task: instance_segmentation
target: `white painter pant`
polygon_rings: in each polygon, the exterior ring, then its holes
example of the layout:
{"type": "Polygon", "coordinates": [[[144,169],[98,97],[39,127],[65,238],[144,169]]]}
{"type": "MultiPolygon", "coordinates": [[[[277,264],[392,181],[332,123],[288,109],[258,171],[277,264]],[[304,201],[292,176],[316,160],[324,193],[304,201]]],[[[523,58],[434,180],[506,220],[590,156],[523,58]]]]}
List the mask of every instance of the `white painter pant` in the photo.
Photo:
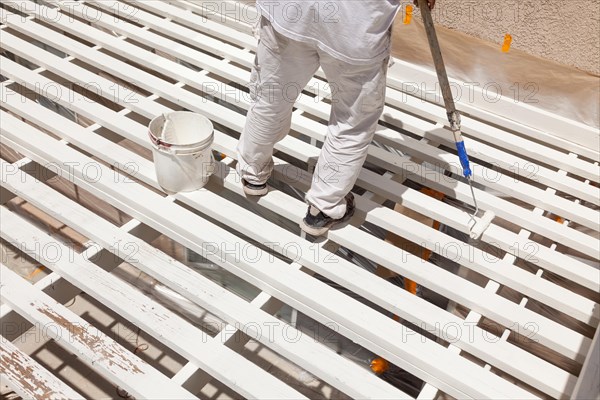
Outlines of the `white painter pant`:
{"type": "Polygon", "coordinates": [[[331,111],[326,138],[315,169],[311,187],[306,196],[307,201],[332,218],[339,218],[344,215],[346,208],[344,197],[354,186],[367,155],[367,151],[383,108],[385,96],[385,83],[388,59],[365,65],[353,65],[334,58],[314,45],[290,39],[274,31],[269,21],[262,17],[260,29],[260,39],[250,81],[250,93],[253,100],[248,112],[245,126],[238,144],[238,174],[249,183],[261,184],[267,181],[273,169],[273,146],[286,136],[290,129],[293,105],[301,91],[305,87],[320,65],[324,70],[333,94],[331,111]]]}

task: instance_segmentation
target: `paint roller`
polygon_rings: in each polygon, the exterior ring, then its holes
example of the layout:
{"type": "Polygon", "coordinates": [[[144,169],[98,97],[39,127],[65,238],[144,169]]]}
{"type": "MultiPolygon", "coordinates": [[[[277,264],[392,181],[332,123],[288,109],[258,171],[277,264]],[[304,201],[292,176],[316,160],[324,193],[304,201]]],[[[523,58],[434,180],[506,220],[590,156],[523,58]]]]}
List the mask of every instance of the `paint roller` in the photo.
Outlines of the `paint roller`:
{"type": "Polygon", "coordinates": [[[489,226],[496,215],[491,211],[486,211],[481,219],[477,219],[479,208],[476,199],[472,181],[472,173],[470,166],[469,158],[467,153],[461,131],[461,120],[460,115],[456,108],[450,87],[442,55],[436,33],[433,21],[427,0],[418,0],[418,5],[420,9],[437,75],[451,129],[453,133],[458,155],[463,171],[463,175],[468,181],[476,211],[471,215],[474,223],[470,228],[470,237],[473,239],[479,239],[483,233],[489,226]]]}

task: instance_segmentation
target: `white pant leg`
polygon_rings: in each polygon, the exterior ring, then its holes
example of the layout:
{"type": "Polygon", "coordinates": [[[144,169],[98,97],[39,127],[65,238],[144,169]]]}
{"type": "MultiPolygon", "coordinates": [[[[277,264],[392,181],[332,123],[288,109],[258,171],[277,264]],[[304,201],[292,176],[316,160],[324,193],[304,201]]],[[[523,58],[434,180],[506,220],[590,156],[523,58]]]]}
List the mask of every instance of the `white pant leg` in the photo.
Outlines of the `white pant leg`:
{"type": "Polygon", "coordinates": [[[388,59],[368,65],[351,65],[320,52],[321,65],[333,90],[333,101],[327,135],[317,163],[311,187],[306,196],[307,201],[332,218],[341,218],[346,210],[345,196],[354,186],[367,155],[368,147],[374,135],[377,123],[384,107],[388,59]]]}
{"type": "Polygon", "coordinates": [[[237,147],[238,157],[237,169],[240,176],[251,184],[261,184],[267,181],[273,169],[272,153],[274,145],[288,134],[291,125],[292,109],[296,99],[318,68],[319,58],[316,48],[308,44],[292,40],[276,32],[267,19],[263,17],[260,23],[260,38],[249,85],[253,102],[248,111],[245,125],[237,147]]]}

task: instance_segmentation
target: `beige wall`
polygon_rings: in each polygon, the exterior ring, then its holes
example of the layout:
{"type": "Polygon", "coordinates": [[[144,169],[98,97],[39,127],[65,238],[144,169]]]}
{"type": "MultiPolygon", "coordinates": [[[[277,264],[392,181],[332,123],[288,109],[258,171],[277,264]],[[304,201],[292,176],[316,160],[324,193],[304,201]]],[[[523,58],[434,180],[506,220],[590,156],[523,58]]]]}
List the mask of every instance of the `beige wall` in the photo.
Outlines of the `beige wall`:
{"type": "MultiPolygon", "coordinates": [[[[513,36],[512,48],[524,51],[530,54],[580,69],[595,75],[600,75],[600,0],[438,0],[434,12],[434,19],[440,24],[452,29],[501,45],[507,32],[513,36]]],[[[403,0],[402,3],[409,4],[413,1],[403,0]]]]}

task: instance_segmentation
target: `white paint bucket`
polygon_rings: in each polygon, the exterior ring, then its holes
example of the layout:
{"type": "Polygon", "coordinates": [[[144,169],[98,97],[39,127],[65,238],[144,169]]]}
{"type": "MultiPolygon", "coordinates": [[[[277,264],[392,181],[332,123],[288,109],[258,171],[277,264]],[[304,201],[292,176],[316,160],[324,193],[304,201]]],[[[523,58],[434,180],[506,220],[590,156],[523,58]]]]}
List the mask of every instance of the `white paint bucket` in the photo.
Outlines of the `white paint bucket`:
{"type": "Polygon", "coordinates": [[[203,187],[207,182],[214,170],[214,160],[211,149],[214,134],[212,122],[204,116],[196,113],[184,111],[178,111],[161,115],[153,119],[149,125],[149,136],[153,146],[153,155],[158,183],[166,192],[171,193],[194,191],[203,187]]]}

